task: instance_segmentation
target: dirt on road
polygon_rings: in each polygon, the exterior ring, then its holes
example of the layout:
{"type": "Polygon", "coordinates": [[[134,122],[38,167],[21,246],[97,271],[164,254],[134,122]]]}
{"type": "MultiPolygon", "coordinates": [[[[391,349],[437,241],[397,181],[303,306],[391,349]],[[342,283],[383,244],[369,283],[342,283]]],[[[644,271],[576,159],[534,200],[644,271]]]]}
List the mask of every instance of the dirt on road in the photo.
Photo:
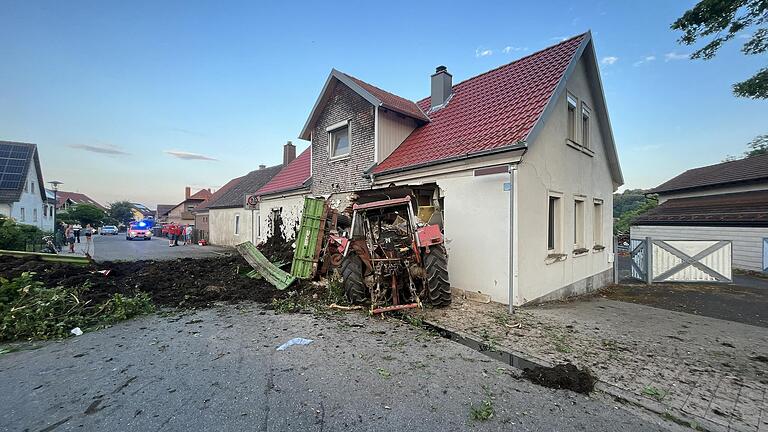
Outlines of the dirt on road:
{"type": "Polygon", "coordinates": [[[262,279],[253,279],[243,275],[253,269],[239,256],[232,256],[194,259],[190,258],[165,261],[104,262],[81,266],[30,259],[0,256],[0,275],[8,279],[18,276],[24,272],[35,272],[35,278],[50,287],[57,286],[70,287],[90,285],[84,300],[98,303],[106,300],[116,293],[130,296],[139,292],[149,293],[154,303],[159,306],[189,308],[205,307],[217,302],[237,303],[243,301],[266,303],[285,297],[286,293],[279,291],[262,279]],[[99,272],[109,270],[108,276],[99,272]]]}

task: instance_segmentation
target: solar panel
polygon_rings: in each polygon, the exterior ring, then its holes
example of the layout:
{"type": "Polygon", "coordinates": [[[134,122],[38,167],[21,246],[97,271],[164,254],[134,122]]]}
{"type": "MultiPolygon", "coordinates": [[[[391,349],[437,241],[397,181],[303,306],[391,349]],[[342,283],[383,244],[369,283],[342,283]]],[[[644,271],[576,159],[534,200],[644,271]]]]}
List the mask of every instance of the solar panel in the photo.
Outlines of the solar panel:
{"type": "Polygon", "coordinates": [[[31,154],[31,147],[22,145],[6,144],[0,144],[0,189],[13,190],[19,189],[24,182],[23,175],[31,154]]]}

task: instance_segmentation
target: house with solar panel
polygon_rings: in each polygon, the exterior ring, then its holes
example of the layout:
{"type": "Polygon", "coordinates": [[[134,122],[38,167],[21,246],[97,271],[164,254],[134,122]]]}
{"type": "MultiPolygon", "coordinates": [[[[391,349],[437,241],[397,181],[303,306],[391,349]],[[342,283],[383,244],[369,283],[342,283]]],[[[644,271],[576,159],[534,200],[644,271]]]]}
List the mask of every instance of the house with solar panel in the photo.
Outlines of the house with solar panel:
{"type": "Polygon", "coordinates": [[[480,292],[495,302],[518,305],[586,293],[612,282],[612,195],[623,182],[591,33],[584,33],[456,84],[445,66],[437,67],[433,75],[420,79],[430,96],[414,102],[336,69],[330,72],[299,136],[311,146],[261,189],[261,225],[269,223],[270,214],[296,210],[303,195],[324,196],[341,212],[356,201],[407,196],[443,230],[448,255],[448,270],[454,293],[480,292]]]}
{"type": "Polygon", "coordinates": [[[0,214],[12,218],[17,222],[21,224],[33,225],[45,231],[53,231],[53,205],[49,202],[44,185],[42,170],[40,163],[37,146],[34,144],[4,141],[0,141],[0,214]]]}

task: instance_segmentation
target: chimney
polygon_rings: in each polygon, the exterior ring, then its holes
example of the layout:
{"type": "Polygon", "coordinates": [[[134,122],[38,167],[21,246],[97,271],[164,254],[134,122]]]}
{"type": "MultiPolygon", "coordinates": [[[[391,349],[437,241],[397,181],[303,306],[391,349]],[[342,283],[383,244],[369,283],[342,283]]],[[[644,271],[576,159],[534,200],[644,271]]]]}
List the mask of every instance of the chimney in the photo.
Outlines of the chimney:
{"type": "Polygon", "coordinates": [[[452,88],[452,75],[447,70],[446,66],[438,66],[435,73],[431,77],[431,108],[434,108],[443,105],[448,99],[451,94],[452,88]]]}
{"type": "Polygon", "coordinates": [[[296,149],[295,144],[294,146],[290,140],[284,145],[283,158],[283,166],[285,166],[296,158],[296,149]]]}
{"type": "Polygon", "coordinates": [[[259,170],[262,170],[266,168],[266,165],[262,164],[260,165],[259,166],[259,170]]]}
{"type": "Polygon", "coordinates": [[[191,194],[191,188],[192,187],[189,186],[185,187],[185,199],[186,199],[190,198],[191,194]]]}

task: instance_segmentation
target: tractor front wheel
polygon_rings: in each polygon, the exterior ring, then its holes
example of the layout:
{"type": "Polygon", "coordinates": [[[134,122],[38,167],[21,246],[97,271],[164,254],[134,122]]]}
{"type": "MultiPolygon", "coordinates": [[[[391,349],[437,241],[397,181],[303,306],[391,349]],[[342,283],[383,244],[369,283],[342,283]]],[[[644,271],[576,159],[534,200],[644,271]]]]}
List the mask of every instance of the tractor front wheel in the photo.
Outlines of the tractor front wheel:
{"type": "Polygon", "coordinates": [[[363,276],[363,263],[361,259],[357,254],[350,252],[342,260],[340,269],[342,277],[345,294],[348,300],[353,304],[357,304],[364,303],[368,297],[367,290],[364,283],[363,276]]]}
{"type": "Polygon", "coordinates": [[[424,262],[427,278],[428,293],[431,305],[438,307],[448,306],[451,302],[451,291],[447,267],[447,255],[443,246],[436,246],[431,248],[429,253],[424,256],[424,262]]]}

